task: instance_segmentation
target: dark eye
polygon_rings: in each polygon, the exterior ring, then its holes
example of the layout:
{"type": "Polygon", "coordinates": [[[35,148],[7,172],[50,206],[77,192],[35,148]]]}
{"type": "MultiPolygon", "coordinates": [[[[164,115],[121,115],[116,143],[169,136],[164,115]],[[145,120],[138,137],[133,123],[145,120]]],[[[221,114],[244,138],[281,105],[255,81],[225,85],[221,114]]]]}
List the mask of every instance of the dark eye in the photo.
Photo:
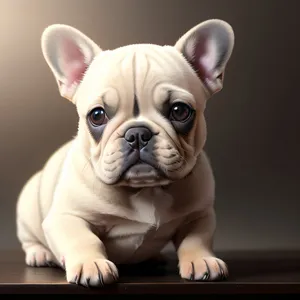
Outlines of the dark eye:
{"type": "Polygon", "coordinates": [[[94,126],[98,126],[102,125],[105,121],[106,119],[106,115],[105,110],[101,107],[97,107],[99,108],[95,108],[90,112],[89,117],[90,121],[94,126]]]}
{"type": "Polygon", "coordinates": [[[170,119],[174,121],[183,122],[187,121],[191,115],[192,111],[192,109],[189,105],[179,102],[181,103],[175,103],[171,108],[170,115],[170,119]]]}

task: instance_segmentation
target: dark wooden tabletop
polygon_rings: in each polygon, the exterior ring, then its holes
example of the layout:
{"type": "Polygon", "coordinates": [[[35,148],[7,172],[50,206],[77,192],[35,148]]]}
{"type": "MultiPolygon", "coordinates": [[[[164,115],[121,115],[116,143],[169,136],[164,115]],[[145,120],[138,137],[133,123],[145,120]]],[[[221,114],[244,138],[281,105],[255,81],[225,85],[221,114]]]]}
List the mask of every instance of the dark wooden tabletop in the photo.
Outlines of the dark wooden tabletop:
{"type": "Polygon", "coordinates": [[[165,263],[148,263],[132,266],[120,266],[119,270],[120,274],[120,279],[118,283],[111,286],[99,289],[90,289],[66,283],[64,271],[57,268],[33,268],[25,266],[24,260],[24,256],[22,252],[7,251],[0,253],[0,293],[43,293],[48,294],[59,293],[70,294],[74,293],[79,294],[101,293],[126,294],[225,294],[282,293],[300,293],[300,252],[240,252],[218,253],[219,257],[223,258],[228,264],[230,273],[228,280],[221,282],[210,283],[206,282],[188,282],[181,279],[178,274],[177,263],[176,258],[170,254],[165,263]]]}

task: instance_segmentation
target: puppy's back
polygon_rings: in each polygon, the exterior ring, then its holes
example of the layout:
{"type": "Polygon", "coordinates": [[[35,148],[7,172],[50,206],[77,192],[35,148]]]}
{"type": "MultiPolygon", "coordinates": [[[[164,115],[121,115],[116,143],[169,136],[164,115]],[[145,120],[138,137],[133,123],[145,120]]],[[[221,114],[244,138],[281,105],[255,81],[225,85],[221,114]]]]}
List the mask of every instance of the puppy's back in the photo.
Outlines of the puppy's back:
{"type": "Polygon", "coordinates": [[[73,141],[69,141],[52,154],[42,169],[35,173],[26,183],[20,193],[17,204],[17,233],[19,240],[23,243],[27,240],[40,240],[38,242],[45,244],[44,236],[42,228],[42,223],[48,212],[51,206],[55,189],[65,158],[73,141]]]}
{"type": "Polygon", "coordinates": [[[46,163],[42,171],[41,177],[40,190],[40,200],[39,198],[41,209],[41,214],[43,219],[45,218],[51,206],[53,198],[53,194],[61,172],[62,167],[68,152],[71,146],[72,140],[63,145],[55,152],[51,156],[46,163]]]}

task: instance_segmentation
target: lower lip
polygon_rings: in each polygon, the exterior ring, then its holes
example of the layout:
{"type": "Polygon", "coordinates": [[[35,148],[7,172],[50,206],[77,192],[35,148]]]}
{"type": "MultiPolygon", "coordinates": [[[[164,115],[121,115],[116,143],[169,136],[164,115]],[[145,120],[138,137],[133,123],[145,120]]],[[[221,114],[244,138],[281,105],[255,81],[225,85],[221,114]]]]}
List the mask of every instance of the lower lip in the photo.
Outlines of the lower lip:
{"type": "Polygon", "coordinates": [[[149,165],[144,163],[139,163],[134,165],[127,170],[125,174],[125,178],[131,180],[129,181],[133,181],[135,180],[140,182],[142,180],[149,183],[154,181],[156,180],[154,179],[159,177],[158,172],[156,169],[149,165]],[[137,171],[135,173],[133,169],[137,169],[137,171]],[[133,174],[132,173],[129,177],[128,175],[132,172],[133,174]],[[141,168],[142,170],[139,169],[141,168]],[[143,169],[144,167],[144,171],[143,169]],[[146,167],[146,171],[145,169],[146,167]]]}

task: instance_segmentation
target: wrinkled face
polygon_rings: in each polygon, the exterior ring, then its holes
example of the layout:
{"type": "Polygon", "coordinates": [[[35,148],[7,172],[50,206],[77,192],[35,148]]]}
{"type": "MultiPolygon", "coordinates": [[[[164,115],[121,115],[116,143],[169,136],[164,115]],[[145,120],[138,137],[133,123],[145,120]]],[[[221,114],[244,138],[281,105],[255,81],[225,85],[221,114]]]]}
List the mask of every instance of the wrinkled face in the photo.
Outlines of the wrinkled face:
{"type": "Polygon", "coordinates": [[[193,169],[206,139],[206,127],[204,117],[206,99],[222,89],[225,68],[233,50],[234,34],[230,25],[222,20],[208,20],[193,27],[180,38],[174,46],[162,46],[147,44],[130,45],[110,51],[104,51],[94,42],[80,31],[70,26],[58,24],[52,25],[45,29],[42,36],[42,49],[44,57],[56,79],[61,96],[71,101],[76,105],[79,116],[78,139],[98,178],[107,184],[140,187],[164,185],[187,176],[193,169]]]}
{"type": "Polygon", "coordinates": [[[206,136],[206,131],[203,113],[205,106],[206,97],[199,80],[186,61],[171,47],[163,47],[151,45],[140,45],[120,48],[113,51],[106,51],[97,56],[87,72],[79,88],[75,99],[80,119],[79,124],[79,134],[85,142],[87,151],[95,172],[99,179],[108,184],[124,185],[138,187],[164,185],[182,178],[191,172],[196,162],[196,158],[204,144],[206,136]]]}

